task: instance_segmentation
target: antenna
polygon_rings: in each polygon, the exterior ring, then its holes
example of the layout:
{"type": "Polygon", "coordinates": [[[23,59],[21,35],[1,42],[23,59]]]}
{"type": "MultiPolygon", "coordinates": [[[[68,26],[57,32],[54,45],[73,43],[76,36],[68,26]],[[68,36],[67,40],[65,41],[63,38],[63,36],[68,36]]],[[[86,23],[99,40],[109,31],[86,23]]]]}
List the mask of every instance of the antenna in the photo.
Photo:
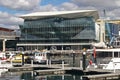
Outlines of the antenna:
{"type": "Polygon", "coordinates": [[[106,19],[106,10],[104,8],[103,12],[104,16],[104,19],[106,19]]]}

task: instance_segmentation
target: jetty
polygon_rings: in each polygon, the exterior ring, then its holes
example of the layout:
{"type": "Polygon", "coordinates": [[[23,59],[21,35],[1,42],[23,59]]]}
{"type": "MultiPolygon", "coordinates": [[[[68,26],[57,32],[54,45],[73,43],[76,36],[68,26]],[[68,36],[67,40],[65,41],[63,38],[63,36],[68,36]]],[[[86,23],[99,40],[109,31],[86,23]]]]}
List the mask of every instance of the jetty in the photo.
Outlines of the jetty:
{"type": "Polygon", "coordinates": [[[105,74],[93,75],[88,75],[82,76],[82,79],[85,80],[120,80],[120,73],[113,73],[111,74],[105,74]]]}

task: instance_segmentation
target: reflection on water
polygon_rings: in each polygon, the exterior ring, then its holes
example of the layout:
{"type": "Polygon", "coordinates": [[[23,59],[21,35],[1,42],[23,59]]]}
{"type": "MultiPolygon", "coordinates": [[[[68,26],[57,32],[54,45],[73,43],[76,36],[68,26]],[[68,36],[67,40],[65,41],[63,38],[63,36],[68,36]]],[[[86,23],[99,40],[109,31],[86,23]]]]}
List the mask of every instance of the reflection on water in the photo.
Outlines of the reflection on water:
{"type": "Polygon", "coordinates": [[[62,75],[64,74],[54,75],[48,75],[34,76],[33,70],[32,72],[23,72],[25,73],[19,72],[13,72],[9,73],[11,72],[2,73],[1,77],[0,75],[0,80],[82,80],[80,75],[74,75],[66,74],[62,75]]]}
{"type": "Polygon", "coordinates": [[[64,74],[66,75],[53,75],[41,76],[36,77],[35,80],[81,80],[80,77],[81,76],[70,75],[64,74]]]}

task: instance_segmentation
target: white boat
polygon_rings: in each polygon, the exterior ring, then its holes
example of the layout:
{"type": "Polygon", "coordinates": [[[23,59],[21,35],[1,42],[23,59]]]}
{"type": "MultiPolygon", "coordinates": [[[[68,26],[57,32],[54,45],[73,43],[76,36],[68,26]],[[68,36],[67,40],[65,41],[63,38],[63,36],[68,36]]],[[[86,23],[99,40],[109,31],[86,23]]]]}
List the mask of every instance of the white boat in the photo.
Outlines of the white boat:
{"type": "Polygon", "coordinates": [[[2,72],[7,71],[8,71],[8,68],[13,67],[12,64],[12,63],[5,62],[0,60],[0,71],[4,71],[2,72]]]}
{"type": "Polygon", "coordinates": [[[42,52],[38,51],[40,52],[34,52],[34,57],[33,61],[39,63],[45,63],[47,60],[47,52],[42,52]]]}
{"type": "Polygon", "coordinates": [[[103,66],[103,69],[113,70],[116,69],[120,69],[120,58],[112,58],[110,62],[107,64],[103,66]]]}
{"type": "Polygon", "coordinates": [[[105,63],[104,62],[102,63],[100,62],[100,64],[97,65],[99,65],[102,66],[103,69],[108,69],[108,70],[115,70],[115,69],[120,69],[120,48],[112,48],[112,49],[97,49],[96,51],[100,54],[108,55],[108,56],[106,56],[103,59],[100,59],[103,60],[104,59],[106,61],[105,63]],[[106,62],[107,62],[107,63],[106,62]]]}

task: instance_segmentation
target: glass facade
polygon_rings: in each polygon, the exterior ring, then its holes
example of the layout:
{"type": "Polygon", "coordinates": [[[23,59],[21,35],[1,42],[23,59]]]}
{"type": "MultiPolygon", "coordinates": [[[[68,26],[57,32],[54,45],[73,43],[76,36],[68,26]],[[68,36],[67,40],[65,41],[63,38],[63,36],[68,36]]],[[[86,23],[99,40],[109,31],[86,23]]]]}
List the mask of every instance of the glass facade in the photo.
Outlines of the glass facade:
{"type": "Polygon", "coordinates": [[[86,17],[70,18],[57,17],[53,16],[55,17],[50,17],[39,19],[25,19],[24,24],[25,25],[20,26],[22,35],[20,36],[22,36],[19,42],[21,43],[40,44],[54,44],[69,43],[67,44],[72,43],[85,43],[90,46],[89,42],[90,44],[91,42],[99,40],[100,39],[97,39],[95,24],[95,21],[93,17],[86,17]]]}
{"type": "Polygon", "coordinates": [[[109,23],[105,23],[105,29],[106,35],[105,33],[106,41],[111,42],[109,41],[113,38],[112,37],[120,35],[119,34],[120,25],[119,24],[109,23]]]}
{"type": "Polygon", "coordinates": [[[93,18],[91,17],[86,17],[70,19],[66,18],[56,17],[50,17],[52,18],[48,18],[33,20],[25,20],[24,24],[25,25],[21,26],[22,35],[22,39],[25,40],[33,40],[31,41],[36,40],[34,41],[39,40],[41,42],[54,42],[52,43],[61,42],[83,42],[83,40],[88,42],[89,39],[94,40],[96,39],[95,30],[95,23],[93,18]]]}

